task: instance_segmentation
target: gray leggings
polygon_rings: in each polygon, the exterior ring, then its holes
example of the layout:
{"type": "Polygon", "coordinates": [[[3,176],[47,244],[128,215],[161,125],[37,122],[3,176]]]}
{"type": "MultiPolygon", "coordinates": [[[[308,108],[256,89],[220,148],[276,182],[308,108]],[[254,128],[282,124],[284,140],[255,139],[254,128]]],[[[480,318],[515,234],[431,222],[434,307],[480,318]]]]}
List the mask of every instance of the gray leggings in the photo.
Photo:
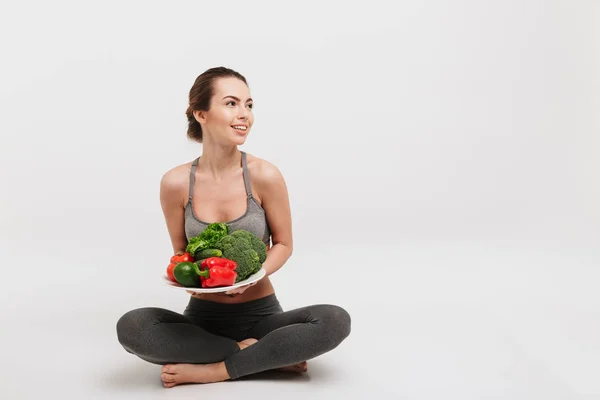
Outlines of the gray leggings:
{"type": "Polygon", "coordinates": [[[119,343],[129,352],[148,362],[162,365],[172,363],[189,363],[204,364],[224,361],[230,378],[234,379],[251,374],[294,364],[314,358],[335,348],[351,333],[351,319],[349,314],[339,306],[325,304],[313,305],[284,312],[275,294],[243,303],[231,304],[219,303],[190,297],[190,301],[183,314],[160,308],[150,307],[134,309],[124,314],[118,321],[116,327],[119,343]],[[258,342],[240,351],[237,342],[247,338],[256,338],[258,342]]]}

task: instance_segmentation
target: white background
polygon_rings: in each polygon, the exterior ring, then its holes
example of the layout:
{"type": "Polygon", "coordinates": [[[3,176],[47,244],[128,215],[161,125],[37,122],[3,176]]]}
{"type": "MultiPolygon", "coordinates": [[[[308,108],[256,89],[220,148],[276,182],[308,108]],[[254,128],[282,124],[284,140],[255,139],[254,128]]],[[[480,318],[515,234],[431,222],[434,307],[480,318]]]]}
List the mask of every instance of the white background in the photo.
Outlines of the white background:
{"type": "Polygon", "coordinates": [[[0,82],[0,247],[3,362],[0,395],[11,400],[63,392],[91,398],[171,397],[198,394],[263,396],[274,388],[311,398],[364,398],[369,395],[418,399],[546,398],[570,399],[600,395],[597,373],[600,368],[600,299],[597,293],[600,258],[600,3],[593,1],[427,1],[389,2],[171,2],[23,2],[0,6],[1,67],[0,82]],[[353,316],[353,334],[336,350],[310,362],[305,377],[162,389],[159,369],[124,352],[116,340],[115,323],[119,316],[133,307],[156,306],[182,311],[188,296],[159,282],[172,249],[157,196],[162,173],[201,154],[202,146],[185,138],[188,92],[198,74],[214,66],[227,66],[245,75],[255,102],[255,126],[242,150],[275,163],[283,173],[290,193],[295,243],[294,256],[272,277],[284,309],[322,302],[343,305],[353,316]]]}

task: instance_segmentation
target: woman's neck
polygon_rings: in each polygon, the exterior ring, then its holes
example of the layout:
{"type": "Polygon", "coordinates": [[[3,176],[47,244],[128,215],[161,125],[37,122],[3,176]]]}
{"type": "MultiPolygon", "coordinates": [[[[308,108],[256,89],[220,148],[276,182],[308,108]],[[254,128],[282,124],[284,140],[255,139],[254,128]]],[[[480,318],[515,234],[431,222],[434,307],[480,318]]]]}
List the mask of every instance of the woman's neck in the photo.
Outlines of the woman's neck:
{"type": "Polygon", "coordinates": [[[241,167],[241,151],[235,146],[224,147],[213,143],[203,143],[203,149],[202,154],[198,162],[198,171],[209,173],[215,180],[219,180],[223,177],[229,175],[241,167]]]}

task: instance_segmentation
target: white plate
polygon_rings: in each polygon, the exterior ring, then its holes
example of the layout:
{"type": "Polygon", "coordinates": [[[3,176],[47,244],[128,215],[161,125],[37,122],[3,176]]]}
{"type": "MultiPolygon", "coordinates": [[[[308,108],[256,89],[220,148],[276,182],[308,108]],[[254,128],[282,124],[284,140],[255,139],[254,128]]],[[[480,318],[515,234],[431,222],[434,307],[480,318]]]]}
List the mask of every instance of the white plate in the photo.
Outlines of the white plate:
{"type": "Polygon", "coordinates": [[[174,288],[190,291],[197,293],[214,293],[225,292],[229,290],[253,283],[263,278],[266,274],[264,268],[261,269],[244,280],[237,283],[231,286],[227,286],[210,288],[204,288],[186,287],[179,284],[180,283],[173,282],[165,275],[163,275],[163,280],[165,284],[174,288]]]}

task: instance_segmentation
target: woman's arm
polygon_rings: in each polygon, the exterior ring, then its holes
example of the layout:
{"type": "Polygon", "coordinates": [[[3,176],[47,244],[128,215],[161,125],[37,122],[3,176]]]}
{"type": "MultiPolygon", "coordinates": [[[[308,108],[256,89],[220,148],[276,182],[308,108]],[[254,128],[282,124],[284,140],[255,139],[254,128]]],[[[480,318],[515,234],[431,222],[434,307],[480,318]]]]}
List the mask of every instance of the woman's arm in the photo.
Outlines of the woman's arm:
{"type": "Polygon", "coordinates": [[[267,276],[272,274],[282,267],[292,254],[293,248],[292,226],[291,215],[288,192],[284,178],[278,168],[274,165],[262,159],[258,183],[258,190],[260,195],[262,208],[265,210],[267,221],[271,231],[273,246],[268,250],[266,259],[263,265],[267,276]]]}
{"type": "Polygon", "coordinates": [[[182,186],[176,170],[172,169],[164,174],[160,183],[160,201],[173,249],[174,254],[184,252],[188,242],[185,234],[184,221],[184,208],[182,192],[182,186]]]}

